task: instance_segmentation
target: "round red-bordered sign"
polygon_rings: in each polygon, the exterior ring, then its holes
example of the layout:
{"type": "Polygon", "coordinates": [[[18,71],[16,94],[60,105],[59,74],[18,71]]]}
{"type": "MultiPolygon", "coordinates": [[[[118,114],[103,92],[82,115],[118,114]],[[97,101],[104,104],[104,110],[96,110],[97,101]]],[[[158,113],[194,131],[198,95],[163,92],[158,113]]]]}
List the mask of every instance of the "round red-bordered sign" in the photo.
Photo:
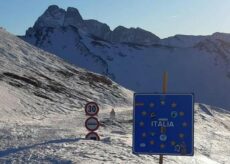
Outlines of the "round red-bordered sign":
{"type": "Polygon", "coordinates": [[[89,132],[86,136],[85,138],[90,140],[94,140],[99,141],[100,139],[99,135],[95,132],[89,132]]]}
{"type": "Polygon", "coordinates": [[[89,117],[85,122],[85,126],[87,130],[91,131],[95,131],[99,128],[100,124],[97,118],[95,117],[89,117]]]}
{"type": "Polygon", "coordinates": [[[99,111],[99,105],[98,107],[97,103],[93,102],[90,102],[86,104],[85,107],[85,111],[86,115],[93,116],[97,115],[99,111]]]}

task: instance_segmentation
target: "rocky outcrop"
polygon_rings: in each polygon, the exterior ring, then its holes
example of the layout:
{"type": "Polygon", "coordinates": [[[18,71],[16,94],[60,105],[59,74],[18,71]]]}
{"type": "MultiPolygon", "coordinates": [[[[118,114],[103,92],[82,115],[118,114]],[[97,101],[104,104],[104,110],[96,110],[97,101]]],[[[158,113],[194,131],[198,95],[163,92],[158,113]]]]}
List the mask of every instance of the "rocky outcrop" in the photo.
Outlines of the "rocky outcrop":
{"type": "Polygon", "coordinates": [[[66,11],[65,18],[63,24],[63,26],[67,26],[71,25],[75,27],[80,27],[83,23],[84,22],[82,17],[79,12],[76,8],[69,7],[68,9],[67,7],[67,13],[66,11]]]}
{"type": "Polygon", "coordinates": [[[93,19],[89,20],[85,20],[84,22],[84,26],[83,26],[86,31],[94,35],[103,39],[106,39],[106,36],[109,35],[107,34],[111,32],[110,27],[106,24],[100,22],[96,20],[92,20],[93,19]]]}
{"type": "Polygon", "coordinates": [[[122,26],[118,26],[118,27],[113,30],[115,31],[113,31],[108,35],[106,39],[107,39],[113,42],[123,42],[128,43],[143,44],[145,45],[157,43],[160,39],[160,38],[150,32],[144,30],[140,28],[129,28],[129,29],[122,26]]]}
{"type": "Polygon", "coordinates": [[[99,22],[99,21],[91,19],[89,20],[84,20],[77,9],[75,8],[69,7],[66,11],[63,9],[55,5],[52,5],[48,7],[48,8],[38,19],[35,23],[33,27],[28,29],[26,34],[27,36],[37,32],[44,28],[55,28],[72,26],[76,28],[80,29],[86,32],[102,39],[117,43],[123,43],[121,42],[130,43],[148,45],[154,44],[159,42],[160,39],[155,35],[150,32],[144,30],[140,28],[127,28],[120,26],[119,26],[113,31],[111,31],[109,26],[107,24],[99,22]]]}
{"type": "Polygon", "coordinates": [[[35,23],[33,27],[35,29],[39,29],[45,27],[55,27],[53,28],[57,27],[62,26],[65,18],[66,12],[64,9],[62,9],[55,5],[51,5],[53,6],[49,6],[47,10],[41,15],[35,23]]]}

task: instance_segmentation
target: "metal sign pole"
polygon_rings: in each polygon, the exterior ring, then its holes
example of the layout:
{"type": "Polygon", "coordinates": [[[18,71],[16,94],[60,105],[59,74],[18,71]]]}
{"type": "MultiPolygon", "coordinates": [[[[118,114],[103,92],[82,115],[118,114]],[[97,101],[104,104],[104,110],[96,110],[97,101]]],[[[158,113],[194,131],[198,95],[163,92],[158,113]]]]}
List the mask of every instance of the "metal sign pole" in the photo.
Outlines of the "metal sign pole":
{"type": "Polygon", "coordinates": [[[99,135],[95,132],[98,128],[99,128],[100,124],[96,116],[97,116],[97,115],[99,111],[99,105],[98,107],[97,103],[93,102],[88,102],[85,106],[85,113],[87,116],[91,116],[85,121],[85,126],[86,128],[89,132],[86,136],[85,138],[87,139],[99,141],[100,139],[99,135]]]}
{"type": "Polygon", "coordinates": [[[159,164],[163,164],[163,155],[160,155],[159,160],[159,164]]]}
{"type": "Polygon", "coordinates": [[[163,84],[162,88],[163,94],[166,94],[167,90],[168,74],[167,72],[164,72],[163,79],[163,84]]]}
{"type": "MultiPolygon", "coordinates": [[[[163,94],[166,94],[167,90],[168,74],[167,72],[164,72],[163,79],[163,83],[162,88],[163,94]]],[[[159,158],[159,164],[163,164],[163,155],[160,155],[159,158]]]]}

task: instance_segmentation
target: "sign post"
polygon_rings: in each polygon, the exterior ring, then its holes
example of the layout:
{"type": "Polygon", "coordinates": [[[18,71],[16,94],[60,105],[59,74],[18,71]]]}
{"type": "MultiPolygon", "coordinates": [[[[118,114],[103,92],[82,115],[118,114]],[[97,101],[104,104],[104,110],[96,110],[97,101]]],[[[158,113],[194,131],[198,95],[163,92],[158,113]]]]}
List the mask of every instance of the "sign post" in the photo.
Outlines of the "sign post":
{"type": "Polygon", "coordinates": [[[133,121],[134,119],[133,128],[133,153],[138,154],[143,154],[160,155],[159,163],[163,164],[163,155],[189,156],[193,156],[194,152],[194,105],[193,94],[166,94],[167,88],[167,84],[168,76],[165,72],[163,79],[162,94],[138,93],[134,93],[134,102],[133,121]]]}
{"type": "MultiPolygon", "coordinates": [[[[167,90],[168,74],[167,72],[164,72],[163,79],[163,83],[162,88],[163,94],[166,94],[167,90]]],[[[159,158],[159,164],[163,164],[163,155],[160,155],[159,158]]]]}
{"type": "Polygon", "coordinates": [[[97,116],[98,112],[99,112],[99,108],[97,104],[94,102],[90,102],[85,105],[85,112],[87,116],[89,116],[89,118],[87,118],[85,122],[85,125],[86,129],[90,132],[86,135],[86,139],[95,140],[99,141],[100,139],[99,135],[95,132],[98,128],[99,128],[100,124],[96,116],[97,116]]]}

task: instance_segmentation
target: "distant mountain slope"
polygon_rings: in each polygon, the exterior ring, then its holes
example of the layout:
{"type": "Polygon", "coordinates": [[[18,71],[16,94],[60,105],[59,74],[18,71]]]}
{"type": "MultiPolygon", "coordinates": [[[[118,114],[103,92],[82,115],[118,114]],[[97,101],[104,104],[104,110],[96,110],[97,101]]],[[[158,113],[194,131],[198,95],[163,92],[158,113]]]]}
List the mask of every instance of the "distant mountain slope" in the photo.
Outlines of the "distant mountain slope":
{"type": "MultiPolygon", "coordinates": [[[[7,88],[12,92],[13,92],[20,106],[19,108],[14,107],[15,113],[19,112],[23,112],[25,116],[30,115],[34,116],[39,115],[44,115],[55,113],[66,113],[80,109],[82,109],[86,102],[91,101],[95,101],[104,106],[110,106],[119,105],[121,106],[130,105],[132,93],[129,91],[121,87],[109,79],[103,76],[89,72],[80,68],[76,68],[53,55],[41,50],[2,30],[0,30],[0,61],[1,65],[0,70],[0,84],[7,88]]],[[[11,111],[5,111],[5,114],[11,114],[11,111]]]]}
{"type": "Polygon", "coordinates": [[[120,26],[111,32],[108,26],[95,20],[83,20],[77,9],[69,8],[66,11],[55,6],[50,6],[40,18],[36,22],[33,28],[29,28],[25,36],[20,38],[34,45],[59,56],[71,63],[94,72],[100,73],[109,77],[121,85],[137,92],[161,92],[161,82],[163,71],[169,71],[169,92],[193,92],[196,96],[196,101],[222,107],[230,110],[229,92],[230,88],[230,34],[216,33],[209,36],[190,36],[180,35],[160,40],[159,38],[151,39],[147,39],[154,37],[151,33],[138,29],[126,29],[120,26]]]}

